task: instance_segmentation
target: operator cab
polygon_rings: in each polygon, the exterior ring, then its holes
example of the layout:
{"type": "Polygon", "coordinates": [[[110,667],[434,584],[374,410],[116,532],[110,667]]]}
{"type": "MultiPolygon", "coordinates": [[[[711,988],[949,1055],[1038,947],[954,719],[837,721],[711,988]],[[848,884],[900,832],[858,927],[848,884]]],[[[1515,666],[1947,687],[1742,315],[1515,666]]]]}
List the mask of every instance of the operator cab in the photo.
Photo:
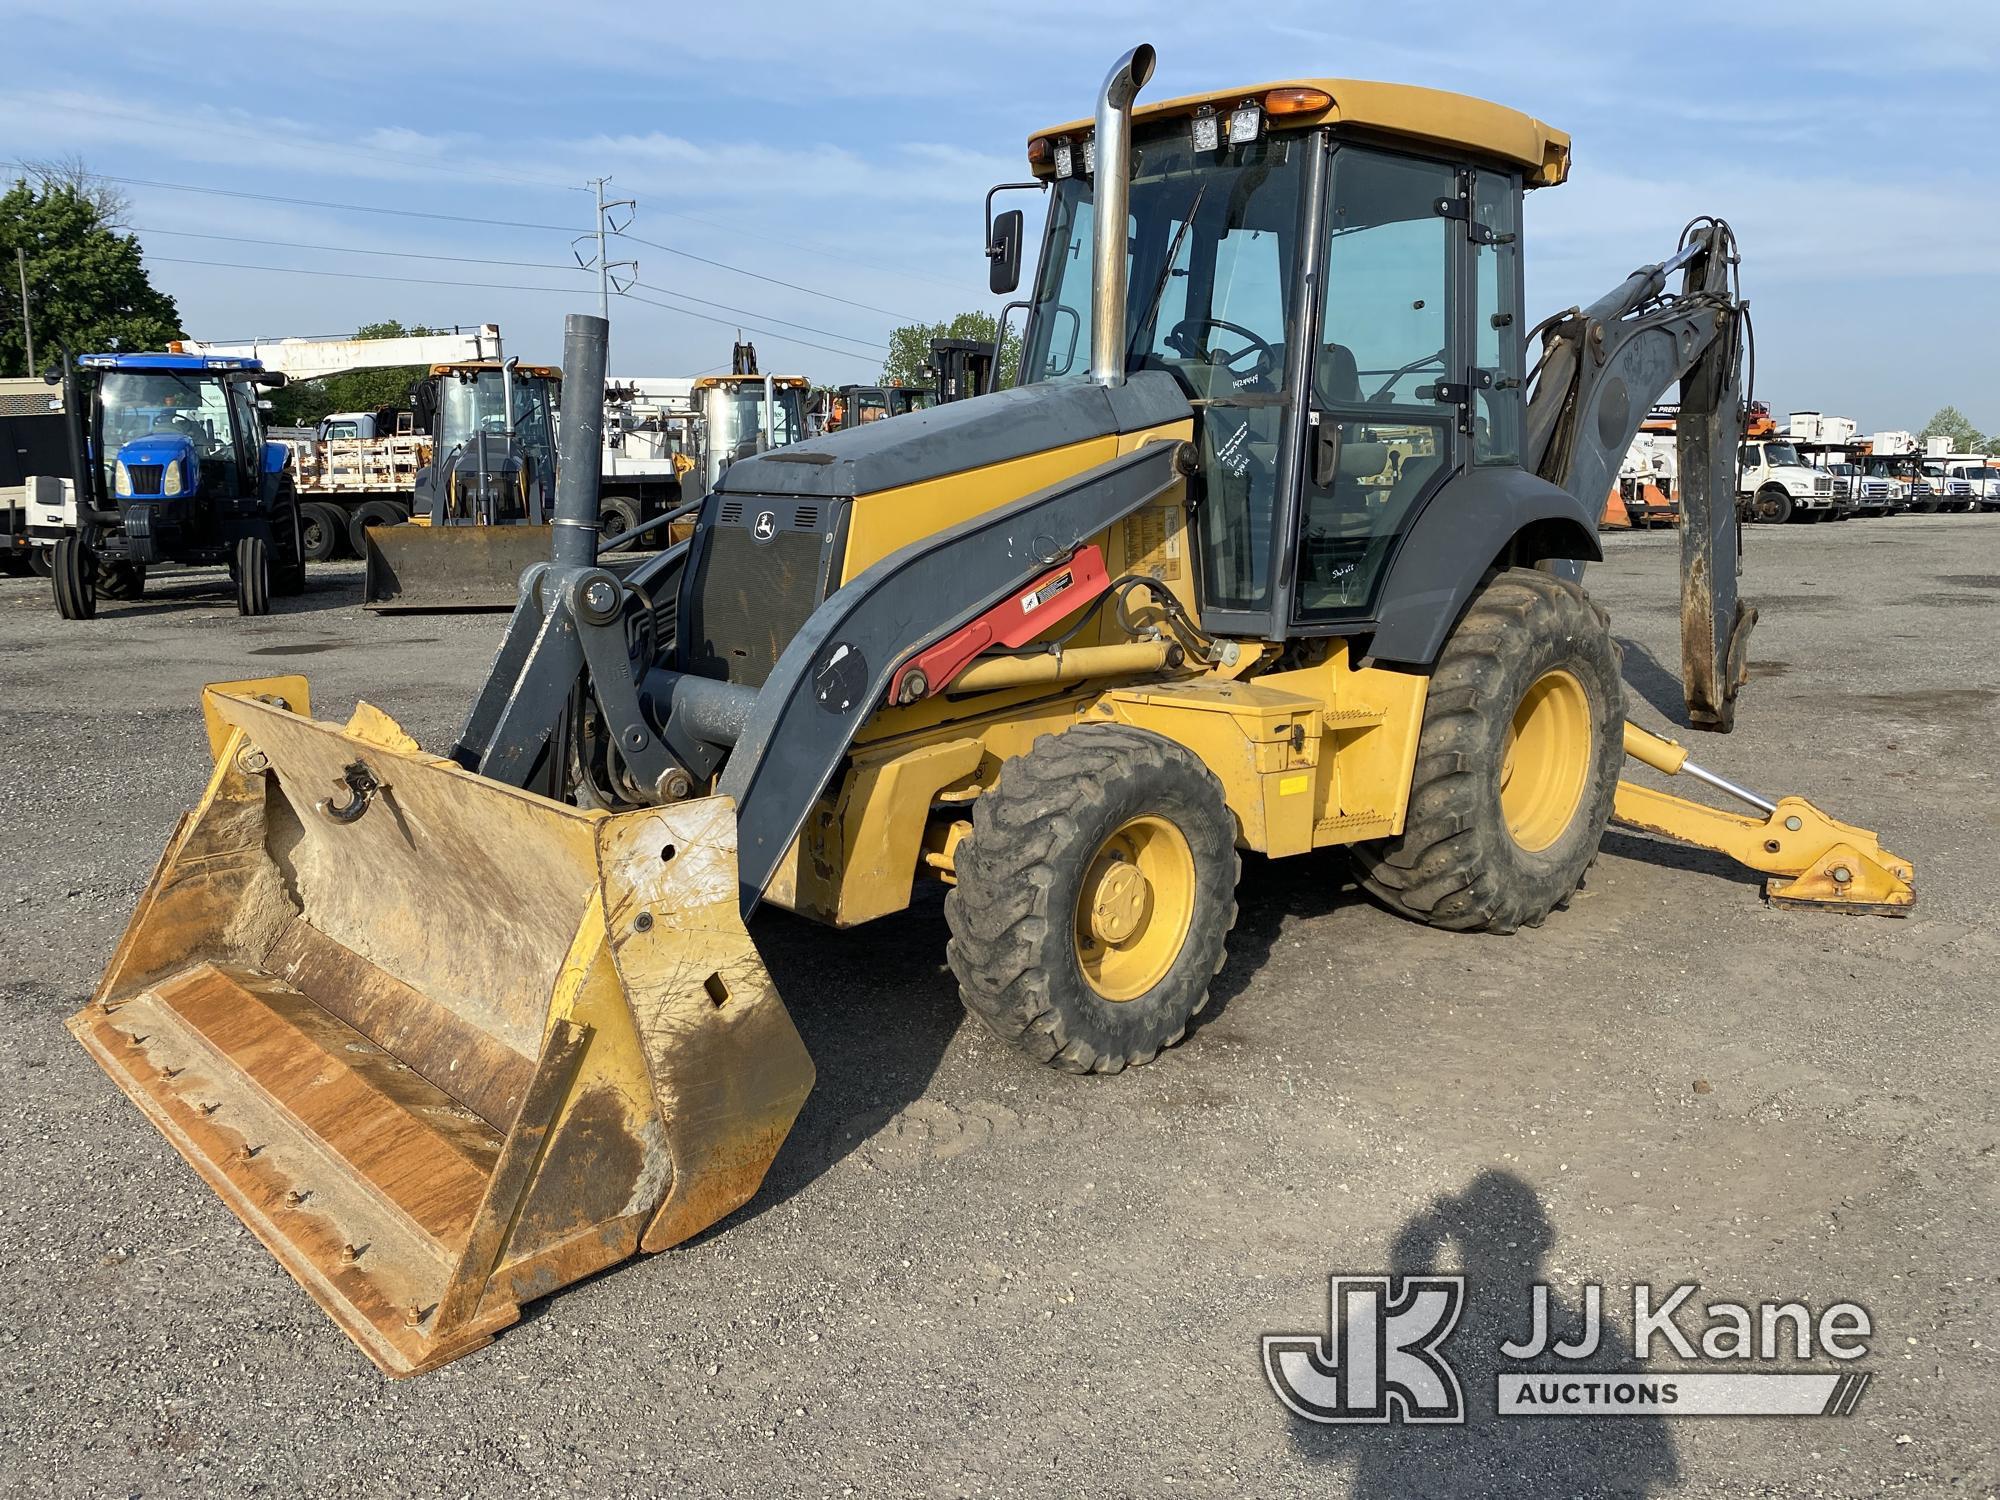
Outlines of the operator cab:
{"type": "MultiPolygon", "coordinates": [[[[1522,462],[1523,396],[1519,211],[1524,186],[1559,183],[1567,173],[1568,137],[1510,109],[1419,88],[1324,80],[1176,100],[1136,111],[1133,126],[1124,366],[1170,373],[1195,409],[1200,462],[1195,539],[1202,619],[1209,628],[1266,639],[1372,630],[1382,583],[1415,518],[1449,478],[1480,468],[1517,468],[1522,462]]],[[[1024,341],[1022,383],[1090,380],[1094,161],[1088,121],[1033,139],[1030,165],[1054,190],[1024,341]]]]}
{"type": "Polygon", "coordinates": [[[92,444],[102,470],[104,492],[118,500],[237,495],[254,486],[260,467],[264,430],[257,406],[257,371],[203,367],[195,356],[155,356],[155,360],[182,359],[193,361],[184,367],[143,366],[117,356],[88,357],[79,363],[98,372],[92,444]]]}
{"type": "Polygon", "coordinates": [[[771,377],[771,408],[767,427],[764,375],[702,377],[695,382],[694,397],[697,412],[706,427],[707,471],[701,476],[704,492],[712,488],[731,464],[772,447],[785,447],[806,437],[806,399],[809,384],[804,378],[793,376],[771,377]]]}
{"type": "Polygon", "coordinates": [[[418,508],[428,511],[432,524],[542,523],[553,506],[557,464],[555,412],[562,372],[552,367],[515,364],[509,370],[494,361],[433,365],[430,380],[413,388],[418,424],[433,433],[433,463],[417,479],[418,508]]]}

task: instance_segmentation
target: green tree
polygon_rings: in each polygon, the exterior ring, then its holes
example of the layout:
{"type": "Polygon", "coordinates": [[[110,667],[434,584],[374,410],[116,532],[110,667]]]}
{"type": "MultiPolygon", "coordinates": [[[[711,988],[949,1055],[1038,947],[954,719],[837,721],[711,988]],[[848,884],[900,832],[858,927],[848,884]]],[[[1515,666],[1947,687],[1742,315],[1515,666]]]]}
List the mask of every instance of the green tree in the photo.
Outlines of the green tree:
{"type": "Polygon", "coordinates": [[[1953,452],[1982,452],[1990,443],[1958,408],[1948,405],[1935,412],[1920,434],[1918,438],[1945,437],[1950,440],[1953,452]]]}
{"type": "MultiPolygon", "coordinates": [[[[276,426],[314,426],[327,414],[337,411],[369,411],[406,405],[411,384],[426,372],[427,365],[412,365],[357,370],[287,385],[274,393],[271,421],[276,426]]],[[[428,335],[437,331],[420,325],[407,328],[394,319],[364,325],[354,334],[358,341],[428,335]]]]}
{"type": "MultiPolygon", "coordinates": [[[[883,384],[899,383],[916,387],[932,384],[929,368],[931,340],[938,338],[973,339],[991,344],[996,332],[996,316],[982,311],[963,312],[946,322],[905,325],[892,330],[889,341],[889,354],[880,377],[883,384]]],[[[1011,328],[1001,353],[999,383],[1003,387],[1013,382],[1020,357],[1020,334],[1011,328]]]]}
{"type": "Polygon", "coordinates": [[[78,163],[30,167],[0,198],[0,373],[30,374],[21,312],[17,250],[24,256],[36,362],[46,368],[60,347],[76,353],[158,349],[184,334],[175,301],[150,284],[136,237],[116,231],[123,200],[93,183],[78,163]]]}

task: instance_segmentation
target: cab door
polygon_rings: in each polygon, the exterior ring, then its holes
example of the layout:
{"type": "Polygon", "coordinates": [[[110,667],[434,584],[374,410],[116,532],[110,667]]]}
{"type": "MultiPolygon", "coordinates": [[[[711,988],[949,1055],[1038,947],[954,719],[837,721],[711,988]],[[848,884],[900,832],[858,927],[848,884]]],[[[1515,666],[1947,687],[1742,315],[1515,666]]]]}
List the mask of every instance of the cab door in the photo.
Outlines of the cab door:
{"type": "Polygon", "coordinates": [[[1290,620],[1293,633],[1322,634],[1365,628],[1394,551],[1427,501],[1462,463],[1461,428],[1471,425],[1465,403],[1470,361],[1462,328],[1467,289],[1464,222],[1449,211],[1460,199],[1461,175],[1456,165],[1343,142],[1334,150],[1326,199],[1301,492],[1295,531],[1296,560],[1290,620]]]}

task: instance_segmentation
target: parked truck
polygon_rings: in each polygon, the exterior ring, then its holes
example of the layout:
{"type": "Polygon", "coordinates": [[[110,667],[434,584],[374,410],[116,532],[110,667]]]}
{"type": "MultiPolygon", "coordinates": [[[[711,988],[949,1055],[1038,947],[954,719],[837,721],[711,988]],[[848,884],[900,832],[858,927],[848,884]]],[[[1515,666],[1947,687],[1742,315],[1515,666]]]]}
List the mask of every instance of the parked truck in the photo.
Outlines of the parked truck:
{"type": "Polygon", "coordinates": [[[1752,521],[1772,523],[1833,519],[1844,513],[1834,499],[1832,476],[1809,465],[1791,439],[1775,436],[1748,440],[1739,445],[1738,504],[1752,521]]]}
{"type": "Polygon", "coordinates": [[[34,475],[62,475],[69,467],[62,388],[38,378],[0,379],[0,570],[18,574],[33,569],[48,573],[48,548],[36,546],[30,534],[30,499],[34,475]]]}

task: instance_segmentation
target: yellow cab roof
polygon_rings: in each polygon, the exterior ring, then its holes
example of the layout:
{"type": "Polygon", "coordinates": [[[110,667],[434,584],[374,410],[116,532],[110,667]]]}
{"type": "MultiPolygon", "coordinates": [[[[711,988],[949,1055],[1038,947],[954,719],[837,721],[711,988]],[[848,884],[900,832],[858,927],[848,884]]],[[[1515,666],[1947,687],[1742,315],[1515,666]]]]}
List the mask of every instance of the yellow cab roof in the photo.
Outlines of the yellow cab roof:
{"type": "MultiPolygon", "coordinates": [[[[1327,124],[1344,125],[1469,152],[1520,167],[1529,187],[1558,185],[1569,172],[1571,136],[1513,108],[1460,94],[1414,85],[1350,79],[1295,79],[1190,95],[1134,107],[1135,123],[1193,114],[1203,104],[1225,114],[1232,106],[1257,101],[1277,89],[1314,89],[1329,95],[1333,103],[1320,110],[1268,115],[1268,129],[1287,130],[1327,124]]],[[[1095,127],[1087,118],[1036,132],[1034,137],[1085,134],[1095,127]]],[[[1038,175],[1049,175],[1053,169],[1045,164],[1033,167],[1038,175]]]]}
{"type": "MultiPolygon", "coordinates": [[[[433,364],[430,368],[431,375],[440,375],[464,371],[484,372],[501,370],[501,362],[492,360],[456,361],[433,364]]],[[[563,377],[560,368],[535,365],[516,364],[513,373],[518,376],[559,380],[563,377]]]]}

